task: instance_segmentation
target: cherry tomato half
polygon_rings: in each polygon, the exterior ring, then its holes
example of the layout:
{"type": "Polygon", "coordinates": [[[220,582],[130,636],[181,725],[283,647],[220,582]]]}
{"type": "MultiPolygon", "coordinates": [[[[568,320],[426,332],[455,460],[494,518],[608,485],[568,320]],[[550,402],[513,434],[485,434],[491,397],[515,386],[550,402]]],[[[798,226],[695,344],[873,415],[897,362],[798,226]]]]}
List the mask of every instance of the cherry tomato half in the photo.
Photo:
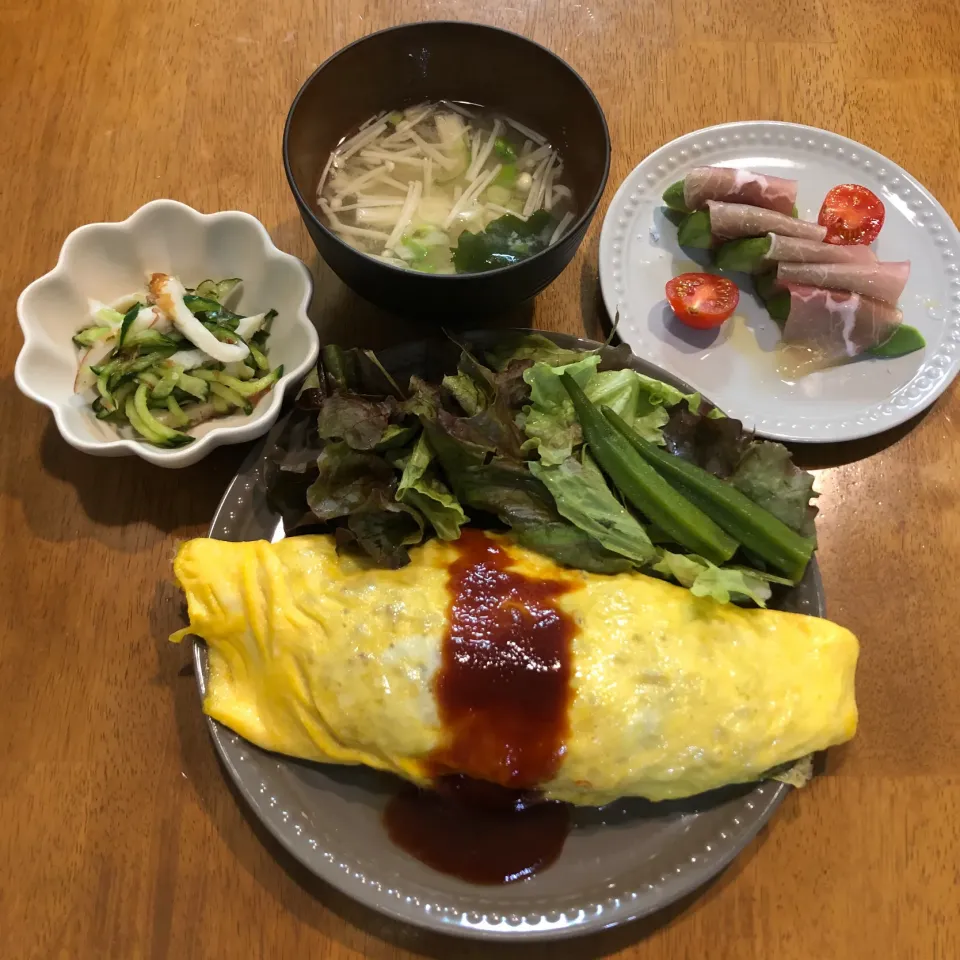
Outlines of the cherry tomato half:
{"type": "Polygon", "coordinates": [[[881,200],[867,188],[854,184],[842,184],[831,189],[825,199],[818,217],[819,225],[827,227],[828,231],[825,242],[840,245],[867,245],[873,242],[880,233],[885,217],[885,209],[881,200]]]}
{"type": "Polygon", "coordinates": [[[719,326],[733,314],[739,302],[739,289],[730,279],[707,273],[686,273],[672,279],[665,286],[666,297],[673,311],[680,321],[691,327],[699,329],[711,329],[719,326]]]}

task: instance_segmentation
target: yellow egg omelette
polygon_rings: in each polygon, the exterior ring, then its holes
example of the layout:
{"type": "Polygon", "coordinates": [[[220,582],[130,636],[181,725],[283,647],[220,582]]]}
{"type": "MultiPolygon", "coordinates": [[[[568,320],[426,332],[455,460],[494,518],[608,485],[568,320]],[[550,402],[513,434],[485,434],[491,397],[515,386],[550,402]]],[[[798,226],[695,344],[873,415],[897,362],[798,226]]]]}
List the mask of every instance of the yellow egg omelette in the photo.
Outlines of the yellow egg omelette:
{"type": "MultiPolygon", "coordinates": [[[[754,780],[776,767],[852,738],[857,726],[854,679],[859,644],[853,633],[827,620],[771,610],[748,609],[693,596],[688,590],[638,573],[602,575],[567,569],[502,537],[489,539],[507,567],[470,580],[470,603],[523,629],[526,614],[516,584],[561,583],[553,599],[543,600],[536,630],[571,624],[562,734],[548,779],[535,785],[549,799],[599,806],[623,795],[657,800],[686,797],[721,786],[754,780]],[[484,597],[487,583],[508,592],[484,597]]],[[[196,634],[209,646],[209,677],[204,712],[261,748],[319,763],[364,764],[428,786],[451,733],[441,696],[440,668],[450,660],[451,619],[457,607],[451,596],[451,571],[463,558],[457,544],[434,540],[410,550],[411,562],[401,569],[376,569],[338,553],[332,536],[293,537],[276,543],[195,539],[181,546],[173,567],[187,598],[190,625],[171,639],[196,634]]],[[[456,630],[468,633],[477,620],[458,614],[456,630]]],[[[560,668],[550,660],[524,662],[533,671],[560,668]]],[[[474,736],[484,738],[483,712],[472,716],[474,736]]]]}

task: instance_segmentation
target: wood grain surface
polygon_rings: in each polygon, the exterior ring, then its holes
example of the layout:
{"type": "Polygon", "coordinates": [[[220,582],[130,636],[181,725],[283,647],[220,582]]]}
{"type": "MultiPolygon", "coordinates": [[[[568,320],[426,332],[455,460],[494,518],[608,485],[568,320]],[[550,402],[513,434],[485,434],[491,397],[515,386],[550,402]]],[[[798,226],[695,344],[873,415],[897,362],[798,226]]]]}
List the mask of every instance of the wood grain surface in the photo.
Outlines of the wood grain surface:
{"type": "MultiPolygon", "coordinates": [[[[300,83],[327,54],[369,31],[405,20],[452,18],[487,21],[532,36],[568,59],[595,89],[610,122],[615,152],[607,196],[642,156],[677,135],[713,122],[757,118],[791,120],[830,128],[876,148],[917,176],[960,220],[960,22],[954,0],[315,0],[159,0],[0,0],[0,221],[5,226],[0,292],[6,335],[0,342],[0,578],[6,598],[0,613],[0,952],[4,960],[35,958],[325,958],[578,958],[615,956],[653,960],[844,960],[848,958],[951,960],[960,956],[960,634],[956,569],[960,554],[960,395],[955,389],[908,429],[859,444],[806,449],[802,456],[819,471],[821,560],[831,615],[861,637],[861,729],[854,743],[831,754],[826,775],[789,801],[756,842],[708,890],[651,920],[564,944],[516,949],[460,943],[383,920],[309,877],[250,819],[217,765],[183,650],[165,641],[182,620],[169,566],[176,542],[203,531],[245,448],[224,448],[188,471],[164,472],[135,459],[98,459],[75,452],[62,441],[47,412],[18,395],[11,372],[21,341],[13,305],[22,286],[54,265],[63,238],[82,222],[122,219],[150,198],[174,197],[205,211],[240,208],[262,219],[280,246],[306,260],[319,276],[313,314],[323,337],[381,345],[416,332],[357,300],[316,259],[281,172],[280,139],[285,112],[300,83]]],[[[536,325],[574,333],[598,331],[597,244],[604,203],[576,260],[535,305],[536,325]]]]}

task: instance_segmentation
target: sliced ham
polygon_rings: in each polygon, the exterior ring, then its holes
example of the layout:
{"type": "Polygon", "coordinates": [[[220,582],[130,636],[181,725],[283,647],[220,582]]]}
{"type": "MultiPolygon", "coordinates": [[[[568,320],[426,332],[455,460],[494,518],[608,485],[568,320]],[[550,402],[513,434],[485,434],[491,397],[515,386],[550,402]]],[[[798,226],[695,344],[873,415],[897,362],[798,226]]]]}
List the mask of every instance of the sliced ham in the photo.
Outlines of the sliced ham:
{"type": "Polygon", "coordinates": [[[878,262],[871,264],[853,264],[779,263],[776,276],[782,283],[794,283],[854,293],[895,304],[902,293],[908,279],[910,270],[910,261],[898,262],[878,262]]]}
{"type": "Polygon", "coordinates": [[[854,293],[832,291],[802,284],[786,283],[790,296],[790,313],[783,329],[783,341],[788,344],[814,348],[823,361],[830,363],[853,357],[885,342],[893,335],[902,320],[902,312],[888,303],[854,293]]]}
{"type": "Polygon", "coordinates": [[[823,240],[827,232],[826,228],[814,223],[798,219],[782,213],[745,204],[708,201],[707,206],[709,211],[711,232],[716,236],[726,239],[736,239],[746,237],[757,237],[771,232],[783,237],[790,237],[818,242],[823,240]]]}
{"type": "Polygon", "coordinates": [[[796,202],[798,182],[734,168],[705,166],[692,169],[684,179],[684,203],[691,212],[702,208],[711,200],[747,204],[791,215],[796,202]]]}
{"type": "Polygon", "coordinates": [[[778,262],[809,263],[854,263],[867,264],[876,263],[877,257],[869,247],[862,245],[843,245],[831,244],[770,233],[769,238],[771,245],[765,259],[778,262]]]}

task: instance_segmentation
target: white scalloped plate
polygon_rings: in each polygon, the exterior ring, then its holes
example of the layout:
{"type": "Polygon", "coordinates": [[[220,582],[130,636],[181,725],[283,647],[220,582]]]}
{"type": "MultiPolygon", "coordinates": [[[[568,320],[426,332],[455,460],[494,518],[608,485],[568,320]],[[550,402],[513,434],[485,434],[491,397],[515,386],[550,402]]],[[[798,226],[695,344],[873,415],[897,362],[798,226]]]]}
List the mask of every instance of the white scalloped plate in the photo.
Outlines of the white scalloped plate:
{"type": "Polygon", "coordinates": [[[636,355],[684,379],[762,436],[791,441],[845,441],[879,433],[905,421],[930,405],[947,387],[960,367],[960,234],[943,207],[910,174],[874,150],[836,134],[797,124],[767,121],[722,124],[690,133],[656,150],[637,166],[618,189],[604,220],[600,245],[600,279],[605,305],[612,316],[619,312],[619,333],[636,355]],[[662,215],[661,194],[691,167],[704,164],[735,166],[799,180],[799,216],[815,220],[826,192],[838,183],[857,182],[869,188],[884,200],[887,221],[874,248],[882,261],[911,260],[911,275],[900,302],[905,321],[919,328],[928,343],[925,351],[892,360],[864,359],[786,383],[778,375],[773,352],[780,337],[778,328],[752,293],[744,292],[736,315],[717,332],[690,332],[674,319],[664,299],[664,286],[675,274],[702,269],[676,242],[676,228],[662,215]]]}
{"type": "MultiPolygon", "coordinates": [[[[772,780],[674,802],[654,803],[628,798],[603,808],[578,808],[573,830],[557,863],[526,881],[501,887],[480,887],[437,873],[391,844],[383,829],[380,815],[398,783],[393,777],[364,768],[303,763],[260,750],[215,721],[208,720],[214,742],[228,772],[254,812],[286,849],[312,872],[369,907],[403,921],[458,936],[494,940],[556,939],[609,928],[657,911],[706,883],[742,851],[770,818],[790,788],[772,780]]],[[[264,470],[282,423],[254,449],[225,494],[211,524],[210,537],[234,542],[283,537],[283,523],[263,497],[264,470]]],[[[436,339],[405,344],[380,354],[381,360],[402,383],[413,372],[438,371],[450,341],[436,339]]],[[[801,583],[778,597],[778,607],[816,616],[824,616],[823,589],[815,559],[801,583]]],[[[206,647],[198,640],[193,654],[201,695],[206,683],[206,647]]],[[[505,331],[464,334],[465,341],[481,347],[495,344],[505,331]]],[[[590,348],[600,345],[560,334],[547,334],[562,346],[590,348]]],[[[649,364],[635,360],[634,367],[647,374],[658,373],[649,364]]],[[[687,391],[688,385],[668,375],[664,378],[687,391]]]]}
{"type": "Polygon", "coordinates": [[[25,340],[15,366],[15,380],[23,394],[48,407],[63,438],[78,450],[100,456],[137,455],[159,467],[180,468],[192,465],[218,446],[247,441],[263,435],[278,418],[286,388],[299,380],[316,361],[320,340],[307,312],[312,294],[312,277],[302,262],[274,245],[266,228],[254,216],[237,210],[203,214],[178,201],[161,199],[146,203],[124,221],[86,224],[72,231],[64,242],[55,268],[26,287],[18,299],[17,312],[25,340]],[[79,358],[71,337],[88,319],[88,297],[107,302],[142,287],[146,276],[155,270],[176,274],[189,284],[211,277],[237,276],[244,280],[235,307],[249,315],[272,307],[279,312],[270,337],[270,360],[285,369],[282,378],[250,415],[236,414],[208,421],[191,430],[195,443],[167,450],[118,433],[115,428],[95,418],[86,399],[73,391],[79,358]]]}

